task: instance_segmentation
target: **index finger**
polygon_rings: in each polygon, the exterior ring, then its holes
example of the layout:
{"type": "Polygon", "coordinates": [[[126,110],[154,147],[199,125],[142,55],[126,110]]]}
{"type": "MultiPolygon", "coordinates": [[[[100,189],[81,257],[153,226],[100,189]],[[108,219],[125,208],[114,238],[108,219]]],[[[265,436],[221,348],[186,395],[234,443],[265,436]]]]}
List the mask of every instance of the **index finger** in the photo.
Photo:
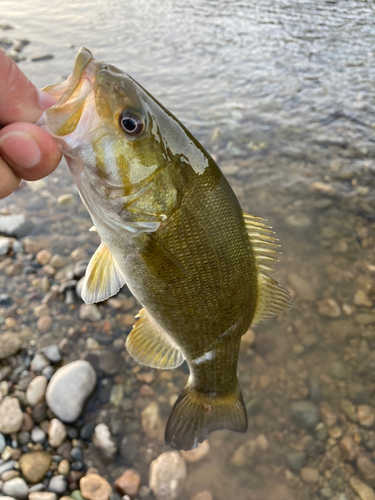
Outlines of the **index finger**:
{"type": "Polygon", "coordinates": [[[15,122],[24,121],[33,123],[40,117],[43,111],[55,103],[55,99],[38,90],[22,72],[14,61],[6,56],[4,52],[0,49],[0,123],[4,125],[15,122]]]}

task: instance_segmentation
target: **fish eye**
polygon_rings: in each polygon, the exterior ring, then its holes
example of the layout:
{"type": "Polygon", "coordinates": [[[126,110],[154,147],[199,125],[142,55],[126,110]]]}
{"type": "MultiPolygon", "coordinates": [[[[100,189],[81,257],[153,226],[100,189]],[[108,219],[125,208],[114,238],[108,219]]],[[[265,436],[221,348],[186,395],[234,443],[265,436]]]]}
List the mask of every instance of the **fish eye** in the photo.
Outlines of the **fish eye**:
{"type": "Polygon", "coordinates": [[[134,113],[127,110],[125,110],[120,114],[119,121],[120,125],[126,134],[132,137],[138,136],[144,131],[145,127],[144,122],[141,117],[134,113]]]}

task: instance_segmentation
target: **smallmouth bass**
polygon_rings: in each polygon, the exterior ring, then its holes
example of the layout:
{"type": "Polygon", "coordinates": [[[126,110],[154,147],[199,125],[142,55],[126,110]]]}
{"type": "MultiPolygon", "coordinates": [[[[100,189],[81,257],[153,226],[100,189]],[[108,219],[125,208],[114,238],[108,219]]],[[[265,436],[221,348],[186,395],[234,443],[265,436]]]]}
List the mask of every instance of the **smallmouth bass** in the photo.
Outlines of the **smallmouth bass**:
{"type": "Polygon", "coordinates": [[[43,89],[59,99],[57,104],[45,112],[39,123],[54,137],[63,152],[85,205],[101,238],[101,243],[88,265],[82,296],[86,303],[100,302],[117,293],[125,283],[143,306],[126,343],[129,354],[140,363],[157,368],[172,369],[187,361],[190,371],[188,383],[173,407],[165,432],[166,443],[184,450],[193,448],[206,439],[211,431],[223,428],[245,433],[247,427],[247,416],[236,373],[241,336],[254,324],[291,307],[292,301],[287,291],[268,275],[278,254],[277,241],[263,219],[243,213],[234,192],[212,158],[184,126],[136,81],[113,66],[94,59],[90,51],[82,47],[77,56],[73,72],[66,82],[43,89]]]}

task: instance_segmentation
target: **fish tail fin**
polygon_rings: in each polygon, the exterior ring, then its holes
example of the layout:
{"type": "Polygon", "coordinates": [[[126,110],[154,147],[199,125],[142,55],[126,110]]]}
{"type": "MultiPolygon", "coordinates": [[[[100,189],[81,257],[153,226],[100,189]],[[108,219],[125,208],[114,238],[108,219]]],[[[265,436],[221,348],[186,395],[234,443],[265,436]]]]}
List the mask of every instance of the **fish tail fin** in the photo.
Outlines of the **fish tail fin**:
{"type": "Polygon", "coordinates": [[[173,408],[166,427],[165,434],[165,443],[179,449],[187,450],[195,448],[206,439],[211,432],[220,429],[226,429],[241,432],[246,432],[247,428],[247,416],[242,395],[238,386],[235,392],[224,396],[215,396],[208,394],[198,392],[188,387],[183,390],[176,402],[173,408]]]}

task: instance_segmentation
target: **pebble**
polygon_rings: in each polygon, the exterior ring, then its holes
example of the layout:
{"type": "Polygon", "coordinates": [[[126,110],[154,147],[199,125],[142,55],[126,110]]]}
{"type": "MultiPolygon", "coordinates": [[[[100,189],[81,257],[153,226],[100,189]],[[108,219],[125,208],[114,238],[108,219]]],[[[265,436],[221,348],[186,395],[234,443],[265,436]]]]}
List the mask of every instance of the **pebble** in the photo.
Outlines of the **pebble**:
{"type": "Polygon", "coordinates": [[[287,462],[289,468],[292,472],[299,473],[304,465],[305,465],[307,458],[306,453],[303,451],[294,451],[296,452],[291,452],[286,454],[286,458],[287,462]]]}
{"type": "Polygon", "coordinates": [[[43,266],[47,264],[50,260],[52,255],[51,254],[48,250],[42,249],[44,250],[40,250],[36,255],[36,261],[43,266]]]}
{"type": "Polygon", "coordinates": [[[300,474],[303,481],[310,483],[315,483],[319,481],[319,474],[318,470],[311,467],[303,467],[300,474]]]}
{"type": "Polygon", "coordinates": [[[129,469],[124,471],[124,473],[116,480],[114,484],[116,489],[121,496],[128,495],[131,499],[136,495],[139,489],[141,482],[141,477],[139,473],[134,469],[129,469]]]}
{"type": "Polygon", "coordinates": [[[60,269],[65,266],[66,262],[65,258],[58,254],[56,254],[51,257],[50,264],[54,269],[60,269]]]}
{"type": "Polygon", "coordinates": [[[349,400],[343,399],[340,401],[340,405],[342,410],[345,414],[351,421],[355,422],[357,421],[357,417],[355,407],[349,400]]]}
{"type": "Polygon", "coordinates": [[[76,262],[86,259],[88,256],[86,251],[82,248],[78,248],[74,250],[73,250],[71,254],[71,258],[76,262]]]}
{"type": "Polygon", "coordinates": [[[312,287],[312,284],[295,273],[288,274],[288,281],[291,286],[296,292],[298,297],[305,301],[315,301],[317,297],[315,291],[312,287]]]}
{"type": "Polygon", "coordinates": [[[30,61],[35,62],[45,61],[53,58],[55,57],[51,54],[41,54],[43,55],[39,55],[30,57],[30,61]]]}
{"type": "Polygon", "coordinates": [[[302,428],[306,430],[313,430],[319,420],[319,410],[314,403],[307,401],[299,401],[291,403],[290,409],[291,407],[291,420],[297,425],[302,428]]]}
{"type": "Polygon", "coordinates": [[[203,491],[198,493],[194,495],[191,499],[192,500],[213,500],[213,496],[211,492],[207,490],[205,490],[203,491]]]}
{"type": "Polygon", "coordinates": [[[58,473],[63,475],[66,476],[70,473],[70,465],[68,460],[64,459],[59,463],[58,468],[58,473]]]}
{"type": "Polygon", "coordinates": [[[46,436],[46,434],[42,429],[38,427],[34,427],[32,431],[31,432],[31,440],[35,443],[41,443],[45,440],[46,436]]]}
{"type": "Polygon", "coordinates": [[[332,376],[337,379],[340,380],[344,380],[346,377],[346,371],[345,367],[343,363],[339,361],[335,362],[333,362],[330,367],[330,371],[332,376]]]}
{"type": "Polygon", "coordinates": [[[106,460],[111,461],[116,453],[117,449],[117,444],[113,439],[110,432],[108,426],[103,423],[96,425],[92,438],[92,441],[95,446],[101,453],[106,460]]]}
{"type": "Polygon", "coordinates": [[[353,301],[355,305],[368,307],[372,307],[372,302],[369,298],[362,290],[358,290],[354,296],[354,300],[353,301]]]}
{"type": "Polygon", "coordinates": [[[187,469],[185,459],[176,451],[171,451],[160,454],[150,465],[149,485],[158,500],[176,500],[182,491],[187,475],[187,469]]]}
{"type": "Polygon", "coordinates": [[[13,469],[14,468],[15,462],[14,460],[11,460],[4,463],[0,464],[0,476],[5,472],[13,469]]]}
{"type": "Polygon", "coordinates": [[[62,475],[57,475],[52,477],[50,481],[48,486],[48,490],[57,494],[61,494],[65,492],[67,488],[67,482],[66,478],[62,475]]]}
{"type": "Polygon", "coordinates": [[[15,333],[8,332],[0,334],[0,359],[4,359],[9,357],[15,354],[19,351],[23,344],[23,340],[19,334],[15,333]]]}
{"type": "Polygon", "coordinates": [[[58,345],[50,345],[46,347],[45,347],[41,350],[44,355],[50,362],[55,363],[59,363],[62,359],[62,357],[58,347],[58,345]]]}
{"type": "Polygon", "coordinates": [[[357,467],[364,479],[370,486],[375,487],[375,465],[368,457],[364,456],[360,456],[357,460],[357,467]]]}
{"type": "Polygon", "coordinates": [[[0,432],[6,434],[16,433],[21,430],[23,420],[23,416],[18,399],[14,398],[10,398],[6,397],[0,403],[0,432]]]}
{"type": "Polygon", "coordinates": [[[351,437],[345,437],[340,441],[339,446],[339,448],[342,455],[343,459],[350,462],[356,460],[356,459],[358,455],[358,447],[351,437]]]}
{"type": "Polygon", "coordinates": [[[67,431],[65,425],[61,421],[55,418],[49,422],[48,436],[49,444],[53,447],[58,448],[62,444],[65,439],[67,435],[67,431]]]}
{"type": "Polygon", "coordinates": [[[38,403],[42,402],[45,398],[45,394],[48,382],[46,377],[41,375],[34,378],[30,383],[26,391],[26,399],[29,405],[33,407],[38,403]]]}
{"type": "Polygon", "coordinates": [[[29,500],[57,500],[57,496],[55,493],[51,492],[38,491],[34,491],[34,492],[29,493],[29,500]]]}
{"type": "Polygon", "coordinates": [[[39,318],[37,322],[37,327],[39,331],[44,333],[50,331],[52,327],[53,324],[53,320],[51,316],[43,316],[39,318]]]}
{"type": "Polygon", "coordinates": [[[96,322],[100,320],[101,318],[101,314],[98,308],[99,307],[94,304],[83,304],[80,306],[79,315],[80,319],[87,321],[96,322]]]}
{"type": "Polygon", "coordinates": [[[43,481],[50,467],[52,459],[51,455],[47,452],[41,451],[36,452],[30,452],[22,455],[19,461],[19,465],[23,475],[28,482],[34,484],[43,481]]]}
{"type": "Polygon", "coordinates": [[[4,437],[3,434],[0,433],[0,456],[4,450],[6,446],[6,442],[4,437]]]}
{"type": "Polygon", "coordinates": [[[300,228],[308,227],[311,225],[312,221],[310,217],[301,213],[296,213],[298,214],[293,214],[286,217],[286,221],[289,225],[293,227],[300,228]]]}
{"type": "Polygon", "coordinates": [[[97,474],[88,474],[80,479],[80,486],[81,492],[84,498],[90,500],[109,500],[112,490],[110,484],[103,478],[97,474]]]}
{"type": "Polygon", "coordinates": [[[113,375],[117,374],[120,368],[123,364],[123,359],[120,354],[109,351],[101,351],[99,357],[99,367],[104,374],[109,375],[113,375]]]}
{"type": "Polygon", "coordinates": [[[52,377],[48,386],[46,394],[46,402],[57,418],[64,422],[74,422],[78,418],[82,411],[84,404],[94,389],[96,384],[96,374],[91,364],[86,361],[80,360],[68,364],[59,369],[52,377]]]}
{"type": "Polygon", "coordinates": [[[19,239],[25,236],[31,232],[34,227],[34,223],[29,219],[26,218],[25,215],[9,215],[7,216],[0,216],[0,234],[7,236],[14,237],[19,239]]]}
{"type": "Polygon", "coordinates": [[[373,411],[371,407],[367,405],[359,405],[357,408],[357,418],[359,423],[364,427],[370,427],[374,424],[375,418],[374,412],[373,411]]]}
{"type": "Polygon", "coordinates": [[[317,302],[318,308],[319,313],[324,316],[328,317],[335,318],[339,317],[341,315],[341,311],[339,306],[336,300],[332,298],[328,298],[317,302]]]}
{"type": "Polygon", "coordinates": [[[30,366],[31,370],[37,373],[42,372],[42,370],[48,366],[50,366],[50,364],[48,360],[43,354],[39,353],[37,354],[36,354],[32,361],[30,366]]]}
{"type": "Polygon", "coordinates": [[[1,475],[1,480],[4,482],[6,482],[16,477],[19,477],[20,475],[18,471],[14,470],[8,470],[10,471],[6,471],[2,474],[1,475]]]}
{"type": "Polygon", "coordinates": [[[28,496],[28,487],[25,481],[21,478],[14,478],[4,483],[2,491],[5,495],[12,497],[18,500],[25,500],[28,496]]]}
{"type": "Polygon", "coordinates": [[[156,439],[163,440],[164,430],[163,424],[160,417],[160,413],[159,406],[157,402],[153,401],[141,411],[141,418],[142,426],[143,430],[149,439],[156,439]]]}
{"type": "Polygon", "coordinates": [[[327,402],[322,402],[319,407],[324,422],[328,428],[335,426],[337,422],[337,416],[327,402]]]}
{"type": "Polygon", "coordinates": [[[203,442],[196,448],[191,450],[185,451],[182,450],[180,453],[186,460],[187,461],[192,463],[197,462],[201,460],[209,453],[210,449],[209,443],[207,440],[203,442]]]}
{"type": "Polygon", "coordinates": [[[369,486],[364,483],[358,478],[356,476],[352,476],[350,479],[350,484],[354,491],[358,494],[361,499],[362,500],[375,500],[375,494],[373,489],[369,486]]]}

